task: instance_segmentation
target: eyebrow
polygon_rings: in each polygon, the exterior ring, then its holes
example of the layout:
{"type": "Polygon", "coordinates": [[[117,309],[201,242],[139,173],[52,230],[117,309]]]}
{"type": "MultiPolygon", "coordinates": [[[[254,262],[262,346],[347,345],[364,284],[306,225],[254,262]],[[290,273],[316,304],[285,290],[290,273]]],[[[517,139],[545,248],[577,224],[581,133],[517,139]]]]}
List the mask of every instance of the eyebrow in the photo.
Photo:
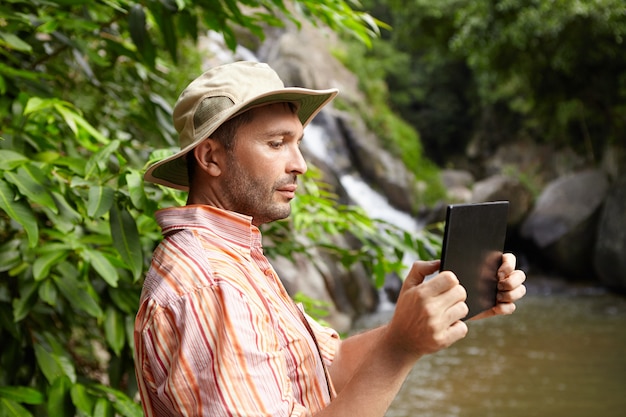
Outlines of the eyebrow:
{"type": "MultiPolygon", "coordinates": [[[[267,131],[262,134],[262,137],[267,139],[278,136],[288,136],[290,137],[295,136],[294,131],[290,130],[280,130],[276,129],[278,130],[271,130],[267,131]]],[[[304,138],[304,133],[297,139],[299,140],[303,140],[304,138]]]]}

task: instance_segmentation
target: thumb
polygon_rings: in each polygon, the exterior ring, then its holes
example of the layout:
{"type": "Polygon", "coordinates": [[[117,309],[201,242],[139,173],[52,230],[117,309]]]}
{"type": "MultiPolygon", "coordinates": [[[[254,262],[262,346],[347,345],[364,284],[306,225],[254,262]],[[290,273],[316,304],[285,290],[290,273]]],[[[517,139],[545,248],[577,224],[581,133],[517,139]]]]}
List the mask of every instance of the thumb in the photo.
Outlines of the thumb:
{"type": "Polygon", "coordinates": [[[431,261],[415,261],[412,266],[409,272],[405,281],[410,281],[410,285],[419,285],[424,281],[425,277],[433,273],[438,271],[440,264],[440,260],[435,260],[431,261]]]}

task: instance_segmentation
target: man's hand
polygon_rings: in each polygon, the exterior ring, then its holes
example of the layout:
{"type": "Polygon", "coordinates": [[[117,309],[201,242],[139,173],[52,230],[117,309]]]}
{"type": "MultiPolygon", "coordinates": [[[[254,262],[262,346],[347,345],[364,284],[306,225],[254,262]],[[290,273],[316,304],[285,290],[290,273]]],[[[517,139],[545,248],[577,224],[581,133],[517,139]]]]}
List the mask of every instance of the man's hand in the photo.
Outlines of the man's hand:
{"type": "Polygon", "coordinates": [[[393,317],[387,328],[386,336],[389,347],[401,355],[412,356],[416,359],[425,354],[433,353],[449,346],[465,336],[468,330],[466,324],[460,320],[468,314],[468,308],[465,301],[467,295],[465,290],[451,271],[445,271],[424,283],[424,278],[438,270],[440,262],[436,261],[429,262],[417,261],[413,265],[402,287],[393,317]]]}
{"type": "Polygon", "coordinates": [[[525,272],[515,269],[516,263],[516,259],[514,255],[510,253],[503,254],[502,264],[498,270],[498,283],[497,304],[491,309],[481,313],[472,318],[471,320],[481,319],[498,315],[505,315],[514,313],[516,307],[514,303],[523,297],[526,293],[526,288],[523,284],[526,278],[525,272]]]}

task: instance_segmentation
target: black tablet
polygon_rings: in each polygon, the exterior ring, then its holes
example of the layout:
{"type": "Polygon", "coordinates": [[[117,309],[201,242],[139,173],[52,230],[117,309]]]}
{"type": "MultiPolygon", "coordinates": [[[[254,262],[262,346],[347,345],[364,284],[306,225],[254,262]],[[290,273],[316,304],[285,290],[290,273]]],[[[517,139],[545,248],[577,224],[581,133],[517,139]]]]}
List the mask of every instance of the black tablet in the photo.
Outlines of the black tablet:
{"type": "Polygon", "coordinates": [[[469,319],[479,313],[491,308],[496,305],[497,283],[497,271],[501,264],[506,234],[508,207],[508,201],[467,204],[456,204],[447,206],[446,222],[445,224],[440,271],[449,270],[455,273],[460,282],[467,291],[467,301],[469,312],[465,319],[469,319]]]}

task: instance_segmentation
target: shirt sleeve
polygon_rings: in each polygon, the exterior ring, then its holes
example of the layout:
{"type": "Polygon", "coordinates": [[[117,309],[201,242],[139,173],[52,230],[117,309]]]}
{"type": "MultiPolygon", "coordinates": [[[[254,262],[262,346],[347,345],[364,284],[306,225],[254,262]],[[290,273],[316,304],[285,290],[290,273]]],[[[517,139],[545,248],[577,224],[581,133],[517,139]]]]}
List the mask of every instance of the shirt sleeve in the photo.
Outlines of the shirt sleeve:
{"type": "MultiPolygon", "coordinates": [[[[309,416],[312,412],[296,401],[283,352],[268,314],[246,298],[244,294],[229,286],[212,286],[187,294],[165,308],[148,301],[139,312],[146,324],[136,335],[138,369],[142,399],[147,416],[309,416]]],[[[312,322],[325,361],[332,361],[336,349],[333,345],[333,333],[312,322]]]]}

